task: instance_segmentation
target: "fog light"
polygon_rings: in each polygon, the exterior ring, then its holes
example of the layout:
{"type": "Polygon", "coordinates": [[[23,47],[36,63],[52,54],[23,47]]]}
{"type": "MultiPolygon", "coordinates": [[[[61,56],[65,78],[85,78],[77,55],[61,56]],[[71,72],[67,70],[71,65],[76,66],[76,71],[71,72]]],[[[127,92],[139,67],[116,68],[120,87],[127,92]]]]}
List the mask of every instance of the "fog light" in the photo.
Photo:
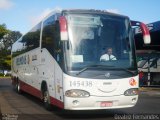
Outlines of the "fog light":
{"type": "Polygon", "coordinates": [[[84,90],[76,89],[70,89],[72,90],[67,90],[65,93],[66,96],[69,97],[73,97],[80,98],[89,97],[90,95],[90,93],[84,90]]]}
{"type": "Polygon", "coordinates": [[[135,98],[133,98],[132,101],[132,103],[135,103],[137,99],[135,98]]]}
{"type": "Polygon", "coordinates": [[[79,105],[79,101],[77,100],[75,100],[72,102],[74,106],[75,106],[79,105]]]}

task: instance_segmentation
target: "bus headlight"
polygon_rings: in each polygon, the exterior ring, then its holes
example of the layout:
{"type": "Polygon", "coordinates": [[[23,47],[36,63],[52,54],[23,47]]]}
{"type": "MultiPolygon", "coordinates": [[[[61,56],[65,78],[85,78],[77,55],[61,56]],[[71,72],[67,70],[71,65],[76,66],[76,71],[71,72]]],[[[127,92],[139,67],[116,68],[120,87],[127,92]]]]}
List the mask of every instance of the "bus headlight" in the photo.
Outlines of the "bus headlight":
{"type": "Polygon", "coordinates": [[[127,90],[124,92],[125,97],[126,96],[131,96],[138,95],[139,91],[138,92],[138,88],[132,88],[127,90]]]}
{"type": "Polygon", "coordinates": [[[77,89],[71,89],[73,90],[69,90],[65,92],[65,95],[68,97],[78,97],[76,98],[83,97],[89,97],[90,95],[90,93],[86,91],[77,89]]]}

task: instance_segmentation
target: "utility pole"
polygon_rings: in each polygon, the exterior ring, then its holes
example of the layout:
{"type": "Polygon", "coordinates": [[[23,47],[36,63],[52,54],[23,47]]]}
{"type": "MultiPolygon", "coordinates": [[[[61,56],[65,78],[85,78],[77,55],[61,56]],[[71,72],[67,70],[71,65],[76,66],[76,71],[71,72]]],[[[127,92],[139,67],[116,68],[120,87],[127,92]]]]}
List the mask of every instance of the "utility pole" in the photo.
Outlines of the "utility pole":
{"type": "Polygon", "coordinates": [[[148,61],[148,80],[147,83],[149,87],[150,85],[151,78],[150,67],[150,54],[149,52],[148,61]]]}

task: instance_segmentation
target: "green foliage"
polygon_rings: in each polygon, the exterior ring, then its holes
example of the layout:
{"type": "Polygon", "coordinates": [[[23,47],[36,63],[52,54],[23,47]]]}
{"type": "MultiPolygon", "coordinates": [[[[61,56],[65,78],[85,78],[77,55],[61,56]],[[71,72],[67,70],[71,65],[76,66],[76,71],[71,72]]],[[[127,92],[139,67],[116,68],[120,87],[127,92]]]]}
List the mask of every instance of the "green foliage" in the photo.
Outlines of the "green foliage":
{"type": "Polygon", "coordinates": [[[11,66],[11,55],[8,55],[5,60],[5,63],[9,66],[11,66]]]}
{"type": "Polygon", "coordinates": [[[3,76],[5,75],[2,73],[0,73],[0,77],[3,76]]]}
{"type": "Polygon", "coordinates": [[[3,25],[0,25],[0,39],[2,39],[4,35],[8,33],[10,31],[6,29],[6,25],[5,24],[1,24],[3,25]]]}
{"type": "Polygon", "coordinates": [[[13,31],[7,30],[7,29],[5,24],[2,25],[0,25],[0,70],[10,70],[11,68],[11,52],[12,44],[23,35],[18,31],[13,31]]]}
{"type": "Polygon", "coordinates": [[[9,77],[10,75],[11,74],[7,74],[4,76],[4,74],[2,73],[0,73],[0,77],[5,77],[9,77]]]}
{"type": "Polygon", "coordinates": [[[11,61],[10,50],[2,49],[0,51],[0,70],[10,70],[11,61]]]}
{"type": "Polygon", "coordinates": [[[3,59],[0,59],[0,66],[1,70],[10,70],[11,68],[10,64],[11,66],[10,60],[5,60],[5,58],[1,58],[3,59]]]}
{"type": "Polygon", "coordinates": [[[3,43],[4,49],[11,49],[12,44],[19,39],[22,35],[19,31],[11,31],[5,35],[1,41],[3,43]]]}

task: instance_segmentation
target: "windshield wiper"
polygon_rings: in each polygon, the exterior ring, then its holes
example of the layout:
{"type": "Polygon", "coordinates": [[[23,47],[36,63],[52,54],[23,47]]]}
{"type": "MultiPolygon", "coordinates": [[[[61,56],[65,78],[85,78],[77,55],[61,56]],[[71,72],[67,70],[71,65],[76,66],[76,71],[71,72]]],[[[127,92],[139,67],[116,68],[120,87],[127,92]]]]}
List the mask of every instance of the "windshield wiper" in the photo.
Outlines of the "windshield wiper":
{"type": "Polygon", "coordinates": [[[96,67],[99,68],[105,68],[109,69],[122,70],[132,74],[132,75],[136,75],[136,73],[132,71],[125,68],[114,68],[115,66],[99,65],[91,65],[87,66],[79,71],[76,75],[78,75],[85,71],[89,69],[96,68],[96,67]]]}
{"type": "Polygon", "coordinates": [[[88,66],[87,66],[79,71],[76,75],[78,75],[87,70],[88,69],[90,69],[98,67],[107,68],[111,68],[115,66],[111,66],[101,65],[90,65],[88,66]]]}

